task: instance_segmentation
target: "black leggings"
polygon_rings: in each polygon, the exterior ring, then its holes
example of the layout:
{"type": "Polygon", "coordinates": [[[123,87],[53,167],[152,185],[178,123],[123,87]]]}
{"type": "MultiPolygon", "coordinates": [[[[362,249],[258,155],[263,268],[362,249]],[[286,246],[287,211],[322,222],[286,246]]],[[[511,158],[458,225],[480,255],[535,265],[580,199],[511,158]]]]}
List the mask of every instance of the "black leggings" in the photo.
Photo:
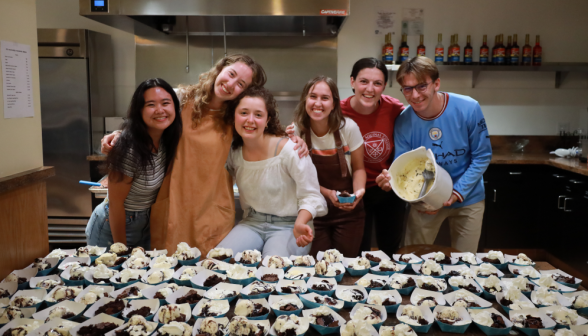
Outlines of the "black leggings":
{"type": "Polygon", "coordinates": [[[406,203],[402,200],[392,191],[386,192],[376,185],[367,189],[363,198],[366,216],[365,219],[364,233],[360,251],[371,251],[372,223],[376,231],[376,237],[378,248],[391,257],[399,247],[403,234],[403,226],[406,207],[406,203]]]}

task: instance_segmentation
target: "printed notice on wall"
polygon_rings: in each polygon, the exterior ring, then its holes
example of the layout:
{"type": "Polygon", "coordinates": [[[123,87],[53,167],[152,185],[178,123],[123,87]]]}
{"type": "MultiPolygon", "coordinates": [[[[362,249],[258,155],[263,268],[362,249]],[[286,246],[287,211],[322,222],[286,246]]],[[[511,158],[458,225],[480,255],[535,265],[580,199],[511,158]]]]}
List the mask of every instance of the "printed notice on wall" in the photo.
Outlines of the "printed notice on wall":
{"type": "Polygon", "coordinates": [[[4,118],[13,118],[34,117],[34,105],[32,87],[32,78],[30,45],[21,44],[7,41],[0,41],[0,54],[2,65],[3,95],[4,103],[4,118]]]}
{"type": "Polygon", "coordinates": [[[394,27],[396,12],[390,9],[376,9],[375,33],[377,35],[384,35],[392,31],[394,27]]]}
{"type": "Polygon", "coordinates": [[[403,8],[402,23],[402,34],[405,34],[409,36],[419,35],[424,34],[424,9],[408,8],[403,8]]]}

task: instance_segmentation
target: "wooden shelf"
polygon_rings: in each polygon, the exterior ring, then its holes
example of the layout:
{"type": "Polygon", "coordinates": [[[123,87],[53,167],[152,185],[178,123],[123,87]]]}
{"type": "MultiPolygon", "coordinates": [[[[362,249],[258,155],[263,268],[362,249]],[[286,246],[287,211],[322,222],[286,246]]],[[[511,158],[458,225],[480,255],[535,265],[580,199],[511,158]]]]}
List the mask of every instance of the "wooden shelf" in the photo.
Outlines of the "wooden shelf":
{"type": "MultiPolygon", "coordinates": [[[[505,65],[481,65],[478,63],[473,63],[469,65],[462,64],[458,65],[450,65],[448,62],[437,66],[440,71],[472,71],[472,88],[474,88],[481,71],[532,72],[555,72],[555,88],[559,88],[567,75],[572,72],[588,73],[588,63],[583,63],[563,62],[561,63],[545,63],[540,66],[505,65]]],[[[393,72],[397,71],[400,65],[398,64],[394,64],[392,65],[385,65],[389,72],[393,72]]],[[[389,80],[389,86],[392,88],[393,80],[389,80]]]]}

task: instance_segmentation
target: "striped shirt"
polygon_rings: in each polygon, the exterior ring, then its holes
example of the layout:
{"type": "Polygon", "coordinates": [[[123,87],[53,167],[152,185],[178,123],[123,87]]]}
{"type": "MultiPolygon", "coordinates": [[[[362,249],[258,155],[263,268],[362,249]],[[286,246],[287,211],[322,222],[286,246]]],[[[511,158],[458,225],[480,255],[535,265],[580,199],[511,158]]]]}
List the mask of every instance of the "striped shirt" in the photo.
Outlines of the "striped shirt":
{"type": "Polygon", "coordinates": [[[158,154],[153,154],[153,160],[154,166],[147,167],[145,174],[137,175],[137,161],[130,150],[123,160],[123,174],[133,178],[131,188],[125,200],[124,205],[126,211],[139,211],[149,209],[155,201],[160,187],[163,181],[165,174],[165,166],[166,154],[162,144],[160,144],[158,154]]]}

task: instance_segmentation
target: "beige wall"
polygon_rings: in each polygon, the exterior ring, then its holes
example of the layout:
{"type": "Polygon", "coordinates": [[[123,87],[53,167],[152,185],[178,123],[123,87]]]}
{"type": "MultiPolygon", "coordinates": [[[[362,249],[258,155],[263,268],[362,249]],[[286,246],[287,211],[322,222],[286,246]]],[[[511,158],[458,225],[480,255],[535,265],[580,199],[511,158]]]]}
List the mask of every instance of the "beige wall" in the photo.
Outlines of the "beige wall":
{"type": "Polygon", "coordinates": [[[87,29],[111,35],[112,43],[113,43],[114,65],[114,102],[116,115],[122,117],[126,116],[127,109],[135,89],[135,42],[134,35],[118,29],[105,25],[93,20],[83,17],[79,15],[79,0],[37,0],[37,18],[36,22],[38,28],[56,28],[87,29]]]}
{"type": "Polygon", "coordinates": [[[0,40],[8,41],[30,45],[33,83],[34,117],[30,118],[5,119],[3,95],[0,95],[0,178],[43,166],[39,85],[39,77],[37,43],[35,0],[20,0],[18,1],[0,1],[0,40]]]}
{"type": "MultiPolygon", "coordinates": [[[[584,0],[563,0],[556,3],[550,0],[527,0],[511,1],[507,0],[481,1],[462,0],[440,1],[408,0],[352,0],[350,15],[338,36],[338,84],[343,98],[352,95],[349,80],[351,69],[355,61],[363,57],[381,57],[381,48],[384,42],[384,36],[374,34],[375,26],[376,8],[393,9],[396,13],[396,23],[392,42],[396,52],[400,44],[402,8],[423,8],[425,12],[424,32],[428,58],[432,57],[438,33],[442,33],[446,51],[452,34],[459,34],[461,49],[465,46],[466,35],[471,34],[474,51],[474,61],[478,61],[479,49],[484,34],[488,35],[489,43],[498,34],[511,35],[517,33],[522,48],[525,34],[530,34],[533,45],[536,33],[540,35],[544,53],[543,62],[588,62],[588,46],[586,42],[588,2],[584,0]]],[[[570,73],[560,89],[555,89],[555,72],[481,72],[476,87],[472,88],[472,71],[443,71],[441,75],[441,89],[471,96],[479,101],[484,112],[490,133],[494,135],[522,134],[527,135],[556,135],[559,124],[569,124],[571,129],[588,127],[588,76],[584,73],[570,73]]],[[[391,88],[387,87],[384,93],[406,102],[398,89],[398,83],[391,88]]],[[[410,57],[415,56],[418,36],[409,37],[410,57]]]]}

